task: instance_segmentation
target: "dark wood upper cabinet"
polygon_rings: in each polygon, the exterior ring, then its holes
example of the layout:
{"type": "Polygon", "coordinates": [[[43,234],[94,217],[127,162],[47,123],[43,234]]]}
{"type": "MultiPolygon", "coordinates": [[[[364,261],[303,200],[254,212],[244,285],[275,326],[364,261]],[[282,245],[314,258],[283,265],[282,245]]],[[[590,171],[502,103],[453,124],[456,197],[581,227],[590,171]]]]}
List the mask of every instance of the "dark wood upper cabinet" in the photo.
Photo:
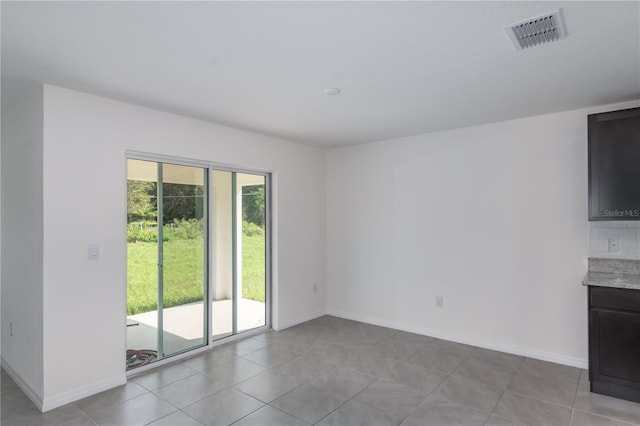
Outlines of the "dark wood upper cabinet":
{"type": "Polygon", "coordinates": [[[640,220],[640,108],[633,108],[624,110],[588,115],[588,122],[589,188],[589,220],[593,221],[602,220],[640,220]]]}

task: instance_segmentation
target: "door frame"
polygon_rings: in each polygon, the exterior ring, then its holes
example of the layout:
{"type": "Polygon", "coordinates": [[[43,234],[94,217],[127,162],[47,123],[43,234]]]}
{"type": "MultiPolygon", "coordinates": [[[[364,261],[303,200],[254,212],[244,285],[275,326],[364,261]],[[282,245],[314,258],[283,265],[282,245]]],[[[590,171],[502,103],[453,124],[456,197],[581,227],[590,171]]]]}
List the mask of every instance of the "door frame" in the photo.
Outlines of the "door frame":
{"type": "MultiPolygon", "coordinates": [[[[272,172],[263,170],[251,169],[208,161],[190,159],[182,157],[148,153],[131,150],[126,150],[124,160],[125,174],[126,178],[127,160],[131,159],[205,168],[208,169],[207,178],[207,263],[205,267],[207,272],[206,299],[209,305],[207,309],[207,324],[206,331],[207,343],[203,346],[175,354],[131,370],[126,370],[126,365],[122,363],[127,377],[132,377],[153,369],[159,367],[206,352],[214,348],[231,342],[260,334],[272,328],[272,269],[273,265],[272,254],[272,231],[273,227],[272,212],[272,172]],[[213,186],[213,174],[214,170],[257,175],[265,177],[265,325],[213,341],[213,313],[211,307],[214,281],[212,275],[215,269],[211,267],[213,261],[212,257],[214,240],[212,236],[212,217],[214,197],[212,196],[213,186]]],[[[124,246],[125,253],[124,290],[124,309],[125,315],[123,315],[125,349],[127,345],[126,313],[127,271],[127,242],[125,237],[124,246]]],[[[127,180],[125,177],[124,182],[125,206],[127,205],[127,180]]],[[[127,225],[127,211],[125,207],[124,216],[124,230],[127,225]]]]}

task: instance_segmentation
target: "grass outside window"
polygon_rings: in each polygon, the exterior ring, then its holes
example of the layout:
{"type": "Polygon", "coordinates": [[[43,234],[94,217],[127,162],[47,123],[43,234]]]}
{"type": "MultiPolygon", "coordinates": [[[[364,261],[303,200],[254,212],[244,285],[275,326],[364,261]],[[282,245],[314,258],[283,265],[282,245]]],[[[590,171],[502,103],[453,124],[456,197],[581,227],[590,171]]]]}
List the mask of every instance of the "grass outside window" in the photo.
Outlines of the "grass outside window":
{"type": "MultiPolygon", "coordinates": [[[[165,308],[203,300],[203,239],[178,239],[164,242],[164,304],[165,308]]],[[[157,242],[129,242],[127,252],[128,257],[127,268],[127,315],[131,315],[156,310],[158,289],[157,262],[157,242]]],[[[242,298],[265,302],[265,235],[242,235],[242,298]]]]}

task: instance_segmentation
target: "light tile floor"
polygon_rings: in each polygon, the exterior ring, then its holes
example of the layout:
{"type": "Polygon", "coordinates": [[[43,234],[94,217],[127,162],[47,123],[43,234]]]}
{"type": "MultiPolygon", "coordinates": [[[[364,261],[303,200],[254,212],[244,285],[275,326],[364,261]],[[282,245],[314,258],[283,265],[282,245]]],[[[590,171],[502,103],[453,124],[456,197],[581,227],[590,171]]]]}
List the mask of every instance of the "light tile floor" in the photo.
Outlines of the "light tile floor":
{"type": "Polygon", "coordinates": [[[135,377],[125,385],[42,414],[31,403],[3,370],[2,375],[2,425],[169,425],[322,425],[404,425],[596,425],[619,426],[640,425],[640,404],[589,393],[587,371],[328,316],[279,332],[268,332],[135,377]]]}

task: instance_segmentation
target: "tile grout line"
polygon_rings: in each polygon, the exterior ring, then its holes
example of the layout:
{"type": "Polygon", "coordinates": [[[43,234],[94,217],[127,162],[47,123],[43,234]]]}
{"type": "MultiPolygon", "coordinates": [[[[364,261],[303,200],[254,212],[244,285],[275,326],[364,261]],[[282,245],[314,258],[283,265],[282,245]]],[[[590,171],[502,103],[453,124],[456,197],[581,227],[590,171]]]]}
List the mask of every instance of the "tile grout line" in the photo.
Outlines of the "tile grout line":
{"type": "MultiPolygon", "coordinates": [[[[502,390],[500,397],[492,409],[488,416],[487,421],[491,416],[492,415],[496,415],[494,412],[499,405],[508,389],[511,384],[524,363],[526,359],[526,357],[522,357],[522,360],[515,371],[512,371],[509,383],[507,385],[504,390],[502,390]]],[[[514,419],[507,419],[511,421],[517,421],[514,419]]],[[[498,414],[498,417],[506,418],[505,417],[499,416],[498,414]]]]}
{"type": "MultiPolygon", "coordinates": [[[[268,405],[269,404],[264,403],[262,406],[254,410],[238,419],[234,421],[228,425],[226,426],[230,426],[239,422],[245,418],[260,410],[268,405]]],[[[255,399],[257,398],[252,398],[255,399]]]]}
{"type": "Polygon", "coordinates": [[[571,426],[573,424],[573,420],[575,413],[575,408],[572,407],[570,416],[568,426],[571,426]]]}
{"type": "MultiPolygon", "coordinates": [[[[371,376],[376,378],[364,388],[348,399],[333,410],[314,423],[313,424],[315,425],[319,423],[324,419],[331,415],[333,413],[338,410],[343,406],[370,387],[370,386],[378,380],[378,377],[374,376],[371,376]]],[[[368,374],[366,373],[361,372],[358,370],[354,369],[350,369],[354,371],[363,374],[368,374]]],[[[375,408],[376,407],[369,407],[371,408],[375,408]]],[[[363,404],[365,405],[369,406],[367,404],[363,404]]]]}
{"type": "Polygon", "coordinates": [[[612,417],[610,416],[597,413],[583,409],[575,408],[574,406],[573,411],[579,411],[584,413],[589,414],[618,422],[632,426],[640,426],[640,423],[636,423],[621,419],[621,418],[612,417]]]}

